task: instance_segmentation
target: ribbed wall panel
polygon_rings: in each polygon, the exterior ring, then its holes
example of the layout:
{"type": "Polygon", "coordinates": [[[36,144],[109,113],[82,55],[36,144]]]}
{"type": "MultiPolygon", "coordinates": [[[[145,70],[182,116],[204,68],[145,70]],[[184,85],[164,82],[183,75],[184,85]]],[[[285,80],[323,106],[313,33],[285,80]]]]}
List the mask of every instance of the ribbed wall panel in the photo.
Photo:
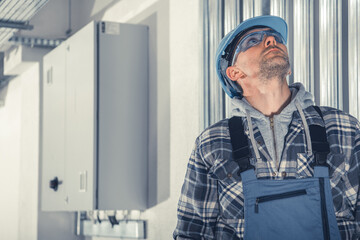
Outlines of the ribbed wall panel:
{"type": "Polygon", "coordinates": [[[319,35],[320,75],[320,104],[342,109],[342,75],[341,68],[342,70],[341,53],[341,19],[338,14],[341,13],[341,1],[333,0],[320,0],[319,30],[320,29],[319,35]]]}
{"type": "MultiPolygon", "coordinates": [[[[293,1],[281,0],[271,0],[270,7],[270,15],[273,15],[281,17],[289,24],[293,24],[293,16],[292,12],[293,5],[293,1]]],[[[288,32],[288,38],[287,45],[289,56],[290,61],[292,69],[293,69],[294,57],[294,37],[293,39],[294,33],[294,29],[289,27],[288,32]]],[[[294,74],[292,74],[287,77],[289,83],[293,83],[294,82],[293,78],[294,74]]]]}
{"type": "Polygon", "coordinates": [[[314,49],[313,26],[313,0],[294,0],[293,3],[294,10],[293,29],[293,38],[294,50],[293,54],[294,62],[292,68],[293,69],[294,81],[300,82],[304,85],[306,89],[314,94],[314,49]]]}
{"type": "Polygon", "coordinates": [[[253,0],[243,0],[243,13],[242,11],[243,16],[243,20],[244,20],[254,17],[255,15],[254,11],[255,7],[255,1],[253,0]]]}
{"type": "Polygon", "coordinates": [[[200,3],[203,11],[203,19],[202,19],[204,28],[203,35],[203,77],[201,100],[200,102],[203,103],[204,108],[201,117],[201,126],[204,128],[212,124],[225,117],[225,94],[222,89],[216,74],[215,67],[209,67],[211,66],[215,66],[215,56],[217,47],[223,36],[224,27],[223,26],[223,0],[207,0],[200,3]]]}
{"type": "Polygon", "coordinates": [[[209,68],[210,64],[209,63],[209,56],[210,52],[209,43],[209,28],[210,22],[209,13],[208,9],[209,9],[209,1],[200,1],[200,9],[202,12],[200,22],[202,26],[203,31],[202,32],[201,44],[202,46],[201,50],[202,60],[202,72],[201,70],[202,83],[200,86],[200,113],[201,111],[200,120],[200,125],[202,129],[209,125],[209,119],[210,121],[209,114],[210,110],[209,103],[210,96],[209,87],[209,81],[210,77],[209,68]]]}
{"type": "Polygon", "coordinates": [[[271,8],[270,6],[271,11],[271,15],[275,15],[281,17],[285,19],[287,19],[287,15],[286,2],[285,0],[272,0],[271,3],[271,8]]]}
{"type": "MultiPolygon", "coordinates": [[[[213,24],[211,24],[209,29],[210,35],[209,42],[210,40],[210,47],[209,62],[210,66],[215,66],[215,56],[218,44],[222,38],[223,34],[223,30],[222,23],[223,25],[222,14],[222,0],[210,0],[209,9],[209,16],[213,24]]],[[[209,122],[212,124],[224,117],[224,93],[219,82],[216,74],[215,67],[210,67],[210,80],[209,84],[210,96],[210,118],[209,122]]]]}
{"type": "Polygon", "coordinates": [[[348,39],[349,59],[348,57],[349,65],[349,99],[352,99],[349,102],[349,113],[355,116],[360,120],[360,82],[359,84],[360,78],[360,2],[357,0],[350,0],[348,8],[348,23],[350,27],[348,29],[349,36],[348,39]]]}
{"type": "MultiPolygon", "coordinates": [[[[241,10],[242,12],[240,1],[236,0],[224,0],[224,35],[225,35],[237,26],[241,21],[241,10]]],[[[229,97],[225,97],[225,117],[230,117],[231,115],[231,111],[232,107],[231,104],[231,100],[229,97]]]]}

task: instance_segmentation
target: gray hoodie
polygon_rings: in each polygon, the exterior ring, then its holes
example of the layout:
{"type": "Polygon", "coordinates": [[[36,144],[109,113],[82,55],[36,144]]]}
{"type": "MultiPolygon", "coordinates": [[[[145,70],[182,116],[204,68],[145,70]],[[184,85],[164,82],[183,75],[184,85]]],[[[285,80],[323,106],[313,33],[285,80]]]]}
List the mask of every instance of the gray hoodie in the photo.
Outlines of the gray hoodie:
{"type": "MultiPolygon", "coordinates": [[[[304,86],[300,83],[294,83],[289,86],[291,93],[291,102],[284,108],[280,114],[273,116],[274,127],[274,131],[271,130],[270,123],[270,119],[254,108],[247,102],[245,98],[241,99],[237,98],[233,98],[231,101],[233,109],[232,112],[232,116],[246,117],[246,109],[250,112],[252,123],[258,127],[265,142],[265,144],[270,154],[272,159],[278,164],[280,160],[284,144],[284,139],[287,132],[289,124],[291,123],[293,112],[298,110],[295,105],[295,101],[297,101],[303,109],[307,108],[309,106],[314,105],[312,93],[305,91],[304,86]],[[276,153],[274,152],[276,147],[276,153]]],[[[279,167],[277,164],[277,168],[279,167]]]]}

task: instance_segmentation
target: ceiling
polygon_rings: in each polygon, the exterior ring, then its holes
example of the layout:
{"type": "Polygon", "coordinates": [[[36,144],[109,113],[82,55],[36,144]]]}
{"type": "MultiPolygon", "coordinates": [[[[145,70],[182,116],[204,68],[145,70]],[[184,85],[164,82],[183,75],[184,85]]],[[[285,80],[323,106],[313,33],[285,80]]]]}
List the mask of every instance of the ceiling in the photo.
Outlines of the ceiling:
{"type": "Polygon", "coordinates": [[[30,30],[32,29],[32,26],[28,24],[31,19],[49,0],[0,0],[0,51],[5,51],[12,45],[8,41],[14,34],[21,29],[30,30]]]}

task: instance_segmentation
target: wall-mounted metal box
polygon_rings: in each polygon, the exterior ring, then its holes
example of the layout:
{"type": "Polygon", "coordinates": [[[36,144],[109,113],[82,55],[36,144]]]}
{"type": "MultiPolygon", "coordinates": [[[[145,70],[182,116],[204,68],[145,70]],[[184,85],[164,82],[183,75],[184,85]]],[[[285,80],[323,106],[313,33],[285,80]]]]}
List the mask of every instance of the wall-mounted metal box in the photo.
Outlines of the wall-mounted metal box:
{"type": "Polygon", "coordinates": [[[41,208],[45,211],[76,211],[96,209],[146,209],[148,196],[148,89],[148,28],[144,26],[109,22],[91,22],[44,57],[43,62],[41,121],[42,130],[41,149],[41,208]]]}

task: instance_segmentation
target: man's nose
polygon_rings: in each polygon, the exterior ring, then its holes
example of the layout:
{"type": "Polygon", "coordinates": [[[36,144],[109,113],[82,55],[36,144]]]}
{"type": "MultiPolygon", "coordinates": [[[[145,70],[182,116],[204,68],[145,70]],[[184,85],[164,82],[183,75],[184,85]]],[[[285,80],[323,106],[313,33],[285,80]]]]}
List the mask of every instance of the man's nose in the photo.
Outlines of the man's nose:
{"type": "Polygon", "coordinates": [[[266,34],[265,39],[265,47],[269,47],[271,45],[276,45],[277,43],[274,36],[267,36],[266,34]]]}

